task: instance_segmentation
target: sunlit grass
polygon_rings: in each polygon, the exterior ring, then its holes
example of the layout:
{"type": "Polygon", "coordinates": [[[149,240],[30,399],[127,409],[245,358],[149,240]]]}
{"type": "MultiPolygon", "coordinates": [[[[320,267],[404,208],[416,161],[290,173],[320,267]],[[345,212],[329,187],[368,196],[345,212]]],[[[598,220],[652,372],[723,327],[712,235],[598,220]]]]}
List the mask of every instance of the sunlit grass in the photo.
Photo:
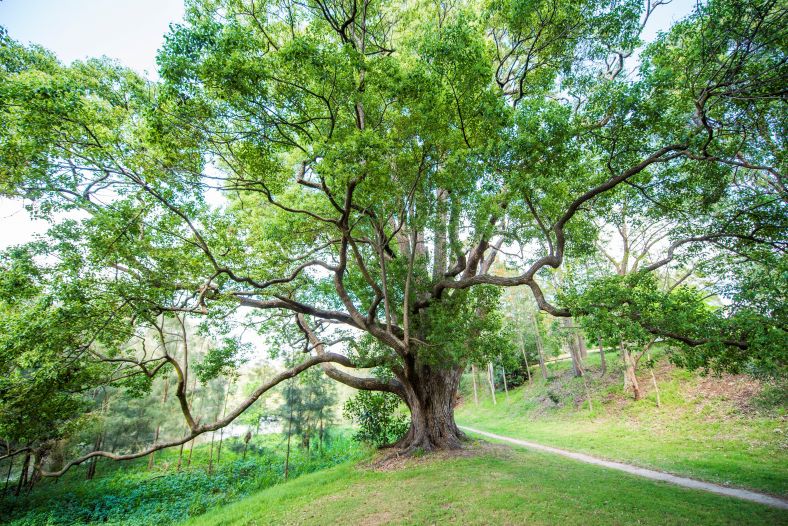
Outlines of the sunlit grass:
{"type": "Polygon", "coordinates": [[[485,451],[474,457],[418,460],[404,469],[382,472],[351,464],[305,476],[295,481],[266,490],[231,505],[188,521],[187,526],[290,524],[330,525],[425,524],[457,524],[470,525],[513,524],[609,525],[622,524],[668,525],[731,524],[778,524],[788,520],[788,513],[763,506],[706,493],[679,488],[541,453],[509,449],[485,451]]]}
{"type": "MultiPolygon", "coordinates": [[[[481,388],[479,406],[474,405],[472,396],[465,395],[464,404],[455,411],[459,423],[499,434],[532,441],[710,481],[755,489],[778,494],[788,494],[788,445],[784,417],[770,413],[743,413],[723,397],[708,397],[693,391],[699,378],[686,371],[663,367],[659,383],[661,407],[657,407],[649,373],[645,370],[639,373],[643,386],[649,391],[644,399],[636,402],[624,395],[616,355],[608,356],[610,384],[598,379],[598,353],[588,357],[592,371],[588,380],[592,402],[590,411],[582,380],[565,377],[545,382],[537,372],[532,384],[511,390],[508,399],[500,392],[495,406],[488,392],[481,388]],[[560,405],[553,404],[548,395],[551,391],[561,396],[560,405]]],[[[552,365],[552,372],[557,375],[571,366],[566,362],[552,365]]]]}

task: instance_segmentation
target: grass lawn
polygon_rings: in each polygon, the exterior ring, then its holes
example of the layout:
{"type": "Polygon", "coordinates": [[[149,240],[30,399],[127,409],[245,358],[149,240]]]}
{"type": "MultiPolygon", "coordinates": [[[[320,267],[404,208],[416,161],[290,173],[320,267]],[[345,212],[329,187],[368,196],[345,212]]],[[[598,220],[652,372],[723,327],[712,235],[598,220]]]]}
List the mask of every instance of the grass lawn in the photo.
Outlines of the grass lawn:
{"type": "Polygon", "coordinates": [[[788,512],[703,492],[683,489],[547,454],[513,449],[484,447],[472,457],[412,459],[401,469],[383,472],[352,463],[302,477],[286,484],[279,485],[184,523],[193,526],[293,524],[325,525],[440,524],[614,525],[635,524],[673,525],[709,525],[788,524],[788,512]]]}
{"type": "MultiPolygon", "coordinates": [[[[478,407],[467,394],[464,403],[456,412],[458,423],[495,433],[714,482],[755,489],[778,495],[788,495],[788,421],[783,410],[764,412],[743,412],[737,405],[744,378],[706,380],[663,364],[658,371],[662,407],[658,407],[649,372],[639,373],[642,386],[650,390],[645,399],[637,402],[628,399],[623,393],[618,370],[610,371],[611,380],[603,381],[595,370],[588,378],[593,410],[589,410],[582,380],[564,376],[547,383],[538,376],[531,385],[510,391],[508,399],[499,392],[497,406],[493,404],[488,392],[482,391],[478,407]]],[[[554,364],[554,374],[561,375],[569,367],[568,363],[554,364]]],[[[592,368],[595,362],[592,354],[589,361],[592,368]]],[[[614,355],[607,360],[618,362],[614,355]]]]}

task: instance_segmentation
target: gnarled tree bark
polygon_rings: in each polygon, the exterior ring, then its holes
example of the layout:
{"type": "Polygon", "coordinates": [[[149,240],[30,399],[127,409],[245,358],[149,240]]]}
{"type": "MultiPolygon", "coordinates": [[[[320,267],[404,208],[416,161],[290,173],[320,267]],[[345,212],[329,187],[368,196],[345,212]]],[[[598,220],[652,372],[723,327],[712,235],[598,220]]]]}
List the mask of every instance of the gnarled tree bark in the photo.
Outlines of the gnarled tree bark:
{"type": "Polygon", "coordinates": [[[454,414],[460,380],[464,367],[458,365],[448,368],[441,368],[428,365],[415,365],[408,368],[408,373],[399,378],[403,385],[404,394],[403,399],[411,412],[411,422],[408,431],[395,445],[410,453],[417,450],[430,451],[440,449],[459,449],[465,440],[465,436],[456,425],[454,414]]]}

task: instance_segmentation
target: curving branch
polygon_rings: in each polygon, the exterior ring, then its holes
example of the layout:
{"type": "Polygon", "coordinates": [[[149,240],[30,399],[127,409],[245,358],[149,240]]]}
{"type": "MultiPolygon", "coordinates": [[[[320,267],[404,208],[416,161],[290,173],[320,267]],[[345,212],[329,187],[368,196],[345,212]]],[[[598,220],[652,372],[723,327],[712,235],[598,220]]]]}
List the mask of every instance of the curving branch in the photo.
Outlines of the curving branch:
{"type": "MultiPolygon", "coordinates": [[[[383,380],[372,377],[359,377],[340,370],[332,365],[328,362],[323,362],[321,366],[325,374],[329,377],[344,384],[359,390],[367,390],[388,392],[396,394],[404,398],[405,392],[401,383],[395,379],[383,380]]],[[[321,356],[325,354],[324,344],[309,326],[303,314],[296,314],[296,320],[298,326],[306,336],[317,356],[321,356]]]]}
{"type": "Polygon", "coordinates": [[[759,243],[767,243],[767,242],[754,236],[734,233],[720,233],[716,233],[699,236],[688,237],[673,241],[669,247],[665,256],[659,260],[641,269],[644,272],[649,272],[657,269],[671,262],[675,257],[675,253],[677,249],[684,245],[703,242],[715,242],[719,240],[728,238],[744,240],[759,243]]]}
{"type": "Polygon", "coordinates": [[[672,144],[659,149],[635,165],[589,190],[571,201],[564,212],[550,229],[555,239],[548,254],[538,259],[521,275],[508,277],[491,275],[486,273],[477,274],[475,270],[479,261],[483,258],[489,244],[483,241],[473,249],[468,257],[469,262],[461,278],[457,280],[449,279],[437,283],[433,288],[430,297],[416,303],[414,307],[416,311],[426,307],[434,300],[440,298],[444,289],[463,289],[481,284],[488,284],[508,287],[512,286],[527,285],[531,289],[540,308],[554,316],[565,317],[572,316],[568,310],[555,307],[548,302],[535,279],[537,272],[545,267],[558,268],[563,262],[566,243],[565,227],[583,205],[598,196],[615,188],[619,185],[638,174],[653,164],[666,162],[684,155],[686,145],[672,144]],[[473,266],[474,272],[468,271],[473,266]]]}
{"type": "MultiPolygon", "coordinates": [[[[59,477],[65,473],[71,468],[95,457],[102,457],[114,460],[130,460],[143,457],[160,450],[181,445],[207,432],[214,431],[224,427],[231,423],[265,393],[283,381],[294,377],[315,365],[328,362],[333,362],[349,367],[354,367],[352,361],[345,356],[335,353],[324,353],[312,356],[300,364],[278,374],[269,381],[259,387],[248,397],[224,417],[211,423],[199,425],[193,422],[190,423],[190,432],[183,437],[173,440],[156,444],[144,450],[127,454],[117,454],[106,451],[93,451],[69,462],[61,470],[49,472],[41,470],[40,475],[44,477],[59,477]]],[[[179,392],[183,378],[179,376],[179,392]]]]}

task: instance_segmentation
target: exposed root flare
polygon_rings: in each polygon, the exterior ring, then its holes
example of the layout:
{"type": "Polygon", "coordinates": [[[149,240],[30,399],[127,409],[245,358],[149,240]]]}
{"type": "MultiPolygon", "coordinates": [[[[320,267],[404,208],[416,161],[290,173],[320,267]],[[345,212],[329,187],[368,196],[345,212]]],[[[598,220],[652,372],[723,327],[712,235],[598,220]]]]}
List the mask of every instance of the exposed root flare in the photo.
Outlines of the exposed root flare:
{"type": "Polygon", "coordinates": [[[419,448],[407,448],[403,449],[390,447],[381,451],[377,457],[364,467],[376,471],[394,471],[418,464],[457,458],[469,458],[484,454],[493,454],[497,456],[509,455],[511,451],[509,447],[466,438],[463,438],[461,447],[453,449],[435,449],[427,450],[419,448]]]}

